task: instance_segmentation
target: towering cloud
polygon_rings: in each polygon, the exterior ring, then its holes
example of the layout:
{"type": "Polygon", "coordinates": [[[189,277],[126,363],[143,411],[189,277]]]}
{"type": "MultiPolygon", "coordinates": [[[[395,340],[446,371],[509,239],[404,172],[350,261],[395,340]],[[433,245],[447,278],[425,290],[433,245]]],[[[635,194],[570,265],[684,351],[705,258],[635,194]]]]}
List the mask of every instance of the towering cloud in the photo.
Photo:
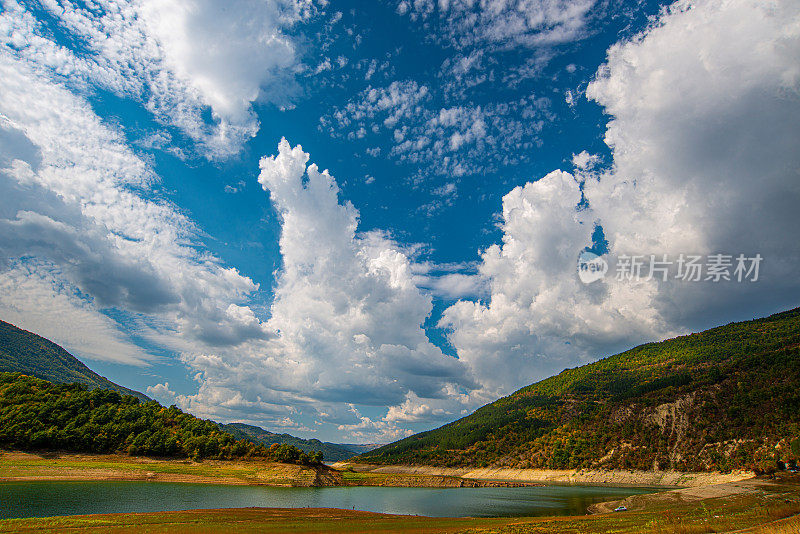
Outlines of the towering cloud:
{"type": "Polygon", "coordinates": [[[596,81],[588,87],[587,96],[599,102],[612,117],[606,132],[606,142],[614,151],[613,171],[588,178],[585,189],[588,202],[616,252],[620,254],[762,254],[762,279],[756,284],[662,284],[653,306],[674,325],[707,325],[703,316],[725,317],[727,310],[743,307],[759,314],[797,303],[796,265],[800,257],[800,245],[790,231],[800,222],[797,207],[800,196],[800,72],[797,61],[800,56],[800,6],[790,1],[729,0],[720,2],[678,2],[666,11],[660,22],[638,39],[612,47],[596,81]]]}
{"type": "MultiPolygon", "coordinates": [[[[244,390],[249,392],[247,398],[285,402],[290,399],[301,406],[313,400],[321,404],[352,403],[377,406],[400,405],[410,396],[442,401],[456,392],[476,387],[462,362],[447,355],[429,341],[422,326],[432,309],[431,297],[416,288],[409,258],[388,237],[376,232],[358,233],[358,211],[348,202],[339,202],[339,189],[333,177],[313,164],[307,166],[309,156],[299,145],[292,148],[285,139],[280,142],[277,156],[261,158],[259,182],[268,193],[281,221],[280,249],[283,262],[267,327],[276,334],[272,340],[237,348],[236,357],[218,362],[202,355],[186,360],[203,374],[204,391],[187,402],[199,409],[219,400],[220,390],[234,396],[244,390]]],[[[348,417],[334,419],[359,425],[358,430],[369,429],[387,437],[399,435],[392,422],[374,422],[351,410],[348,417]]],[[[330,415],[326,409],[307,407],[324,419],[330,415]]]]}
{"type": "Polygon", "coordinates": [[[718,321],[731,309],[746,309],[755,315],[795,304],[800,293],[795,276],[800,247],[792,233],[800,221],[796,206],[800,200],[800,69],[800,6],[790,1],[730,0],[698,3],[682,0],[668,9],[654,26],[629,42],[615,45],[587,93],[611,115],[605,139],[614,156],[610,170],[594,173],[583,164],[574,174],[556,171],[503,197],[503,242],[484,251],[481,272],[490,281],[491,297],[487,303],[459,302],[446,311],[441,324],[451,329],[451,339],[461,357],[494,393],[506,392],[583,358],[601,356],[606,351],[640,340],[658,338],[693,325],[718,321]],[[600,224],[608,241],[611,261],[622,255],[700,254],[763,255],[764,264],[759,283],[659,280],[619,281],[611,271],[602,282],[583,286],[575,274],[579,251],[592,245],[593,224],[600,224]]]}

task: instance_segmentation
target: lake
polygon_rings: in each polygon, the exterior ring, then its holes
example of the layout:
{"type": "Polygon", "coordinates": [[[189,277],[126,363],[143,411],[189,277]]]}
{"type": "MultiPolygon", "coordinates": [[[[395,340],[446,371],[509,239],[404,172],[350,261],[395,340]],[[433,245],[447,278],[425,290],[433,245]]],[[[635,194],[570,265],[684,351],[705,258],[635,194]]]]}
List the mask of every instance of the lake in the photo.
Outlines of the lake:
{"type": "Polygon", "coordinates": [[[385,513],[419,515],[438,517],[495,517],[584,514],[588,506],[593,503],[622,498],[629,495],[656,492],[664,488],[631,488],[555,485],[536,487],[462,488],[341,487],[305,488],[281,488],[256,486],[147,482],[48,482],[0,483],[0,518],[45,517],[49,516],[125,512],[149,512],[217,508],[260,507],[298,508],[303,507],[322,507],[352,509],[385,513]]]}

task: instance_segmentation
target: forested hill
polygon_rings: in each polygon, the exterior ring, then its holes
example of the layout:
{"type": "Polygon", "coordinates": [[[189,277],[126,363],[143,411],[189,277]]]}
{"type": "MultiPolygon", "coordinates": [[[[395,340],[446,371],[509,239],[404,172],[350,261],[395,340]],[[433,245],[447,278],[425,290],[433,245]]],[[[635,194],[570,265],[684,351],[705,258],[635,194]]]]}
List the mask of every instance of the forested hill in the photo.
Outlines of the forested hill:
{"type": "Polygon", "coordinates": [[[315,439],[307,440],[287,434],[279,434],[268,431],[260,427],[243,423],[219,424],[223,430],[240,439],[247,439],[256,443],[260,443],[268,447],[274,444],[288,444],[308,453],[322,451],[326,461],[340,461],[354,457],[358,452],[337,444],[325,442],[315,439]]]}
{"type": "Polygon", "coordinates": [[[214,421],[202,420],[183,412],[175,406],[165,407],[155,401],[143,402],[132,396],[101,388],[89,390],[82,384],[57,384],[16,373],[0,373],[0,447],[21,450],[53,450],[100,453],[124,453],[135,455],[201,459],[205,458],[222,459],[257,458],[290,463],[317,464],[322,461],[322,453],[307,454],[288,444],[269,447],[239,439],[221,430],[214,421]]]}
{"type": "Polygon", "coordinates": [[[113,390],[125,395],[132,395],[143,401],[150,401],[148,397],[141,393],[121,386],[97,374],[60,346],[34,333],[24,330],[4,321],[0,321],[0,372],[16,372],[57,383],[81,383],[91,389],[96,388],[113,390]]]}
{"type": "MultiPolygon", "coordinates": [[[[97,374],[59,345],[34,333],[24,330],[4,321],[0,321],[0,372],[18,373],[60,384],[82,383],[89,389],[103,389],[115,391],[123,395],[131,395],[144,402],[149,402],[150,398],[139,392],[117,384],[97,374]]],[[[310,455],[322,451],[325,458],[332,461],[345,460],[361,452],[330,443],[324,443],[317,440],[305,440],[286,434],[275,434],[254,426],[235,423],[227,425],[219,425],[223,431],[229,433],[237,439],[246,439],[255,443],[269,446],[277,443],[290,445],[310,455]]]]}
{"type": "Polygon", "coordinates": [[[355,460],[364,462],[450,466],[500,466],[520,468],[596,468],[675,469],[687,471],[749,469],[765,471],[774,468],[777,459],[800,458],[800,308],[761,319],[731,324],[657,343],[646,344],[585,366],[568,370],[520,390],[437,430],[421,433],[361,455],[355,460]]]}

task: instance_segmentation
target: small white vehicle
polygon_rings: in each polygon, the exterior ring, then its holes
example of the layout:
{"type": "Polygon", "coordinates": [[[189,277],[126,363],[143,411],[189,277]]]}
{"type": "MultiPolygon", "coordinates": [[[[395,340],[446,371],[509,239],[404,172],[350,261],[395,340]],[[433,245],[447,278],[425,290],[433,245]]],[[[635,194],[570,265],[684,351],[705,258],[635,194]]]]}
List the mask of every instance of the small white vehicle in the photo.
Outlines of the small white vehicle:
{"type": "Polygon", "coordinates": [[[626,506],[622,505],[614,509],[614,512],[623,512],[628,510],[626,506]]]}

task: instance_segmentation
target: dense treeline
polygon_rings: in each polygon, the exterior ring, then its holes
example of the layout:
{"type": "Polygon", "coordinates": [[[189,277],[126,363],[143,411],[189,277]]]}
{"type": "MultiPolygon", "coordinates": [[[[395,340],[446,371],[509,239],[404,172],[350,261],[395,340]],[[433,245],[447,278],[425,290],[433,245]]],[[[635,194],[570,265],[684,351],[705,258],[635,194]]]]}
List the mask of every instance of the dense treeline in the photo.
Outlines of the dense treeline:
{"type": "Polygon", "coordinates": [[[763,319],[733,324],[658,343],[650,343],[582,367],[567,370],[481,408],[473,414],[435,430],[418,434],[362,455],[359,460],[375,463],[398,463],[455,466],[498,466],[524,468],[613,468],[703,470],[755,469],[768,472],[779,461],[800,459],[800,308],[763,319]]]}
{"type": "Polygon", "coordinates": [[[220,459],[257,458],[290,463],[317,464],[322,461],[322,452],[309,454],[287,444],[273,446],[269,448],[242,439],[238,440],[218,427],[213,421],[202,420],[183,412],[175,406],[165,407],[154,401],[142,402],[135,397],[104,389],[89,390],[82,384],[56,384],[17,373],[0,373],[0,447],[24,450],[57,450],[100,453],[126,453],[131,455],[220,459]]]}

